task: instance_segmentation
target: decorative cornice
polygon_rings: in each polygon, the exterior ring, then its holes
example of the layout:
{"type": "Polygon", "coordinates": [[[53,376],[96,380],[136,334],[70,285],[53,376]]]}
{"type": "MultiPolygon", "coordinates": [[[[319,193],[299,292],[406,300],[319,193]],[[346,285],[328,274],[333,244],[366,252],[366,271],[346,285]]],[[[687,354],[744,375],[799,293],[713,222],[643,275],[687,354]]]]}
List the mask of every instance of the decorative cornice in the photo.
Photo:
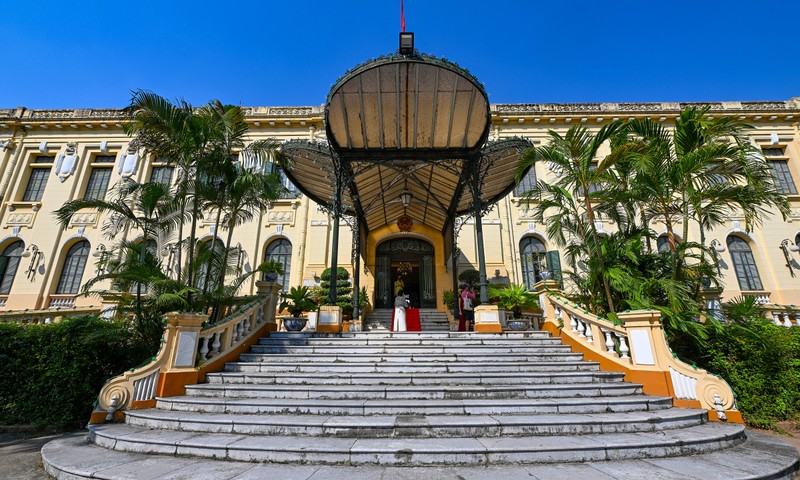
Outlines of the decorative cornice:
{"type": "MultiPolygon", "coordinates": [[[[518,116],[545,114],[641,114],[654,113],[658,114],[677,113],[689,106],[708,106],[712,111],[731,114],[738,113],[752,114],[756,112],[800,113],[800,96],[784,101],[740,101],[718,102],[663,102],[583,103],[546,104],[531,103],[509,104],[490,104],[491,113],[497,116],[509,115],[518,116]]],[[[119,121],[126,118],[122,109],[54,109],[32,110],[21,107],[14,109],[0,109],[0,123],[10,123],[32,121],[56,121],[63,120],[78,121],[101,120],[105,119],[119,121]]],[[[320,118],[324,115],[324,106],[257,106],[243,108],[245,114],[249,119],[320,118]]]]}

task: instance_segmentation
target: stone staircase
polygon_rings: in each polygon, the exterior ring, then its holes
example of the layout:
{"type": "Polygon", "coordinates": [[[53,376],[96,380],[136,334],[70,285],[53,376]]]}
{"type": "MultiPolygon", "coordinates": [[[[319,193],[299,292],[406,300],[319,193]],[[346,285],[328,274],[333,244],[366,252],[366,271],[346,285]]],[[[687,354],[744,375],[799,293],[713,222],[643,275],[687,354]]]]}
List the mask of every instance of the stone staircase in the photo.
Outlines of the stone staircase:
{"type": "MultiPolygon", "coordinates": [[[[446,313],[433,309],[420,309],[420,324],[422,332],[436,332],[434,331],[445,332],[450,330],[449,323],[446,313]]],[[[392,318],[392,309],[376,309],[366,314],[365,323],[371,330],[389,330],[392,318]]]]}
{"type": "Polygon", "coordinates": [[[705,411],[673,408],[671,398],[643,395],[639,385],[624,382],[620,373],[604,372],[543,331],[495,335],[438,332],[406,333],[371,332],[324,338],[307,334],[273,333],[219,373],[207,375],[208,383],[187,387],[186,396],[159,398],[155,409],[127,411],[126,423],[90,426],[87,441],[79,435],[49,443],[41,452],[47,472],[60,478],[351,478],[505,478],[589,478],[596,480],[615,478],[792,478],[798,466],[798,451],[769,437],[746,433],[741,425],[709,422],[705,411]]]}

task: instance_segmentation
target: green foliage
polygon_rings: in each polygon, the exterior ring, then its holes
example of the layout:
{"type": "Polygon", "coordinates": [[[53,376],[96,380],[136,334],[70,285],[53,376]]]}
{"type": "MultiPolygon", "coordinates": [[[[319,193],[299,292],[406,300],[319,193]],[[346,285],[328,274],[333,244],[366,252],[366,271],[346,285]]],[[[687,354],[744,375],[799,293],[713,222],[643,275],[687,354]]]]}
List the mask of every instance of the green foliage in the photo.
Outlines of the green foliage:
{"type": "Polygon", "coordinates": [[[305,311],[316,310],[317,304],[312,298],[312,292],[308,286],[302,286],[300,287],[291,287],[288,293],[282,292],[280,297],[284,299],[279,306],[280,311],[287,309],[294,317],[298,317],[305,311]]]}
{"type": "Polygon", "coordinates": [[[444,290],[442,297],[442,302],[450,311],[454,310],[457,306],[456,300],[457,298],[455,294],[454,294],[452,290],[444,290]]]}
{"type": "Polygon", "coordinates": [[[363,315],[365,311],[369,305],[369,299],[366,287],[361,287],[359,295],[359,309],[362,315],[363,315]]]}
{"type": "Polygon", "coordinates": [[[0,324],[0,368],[4,372],[0,379],[0,424],[62,425],[66,428],[73,428],[87,421],[99,391],[106,380],[148,359],[155,354],[158,345],[145,345],[137,340],[128,321],[111,322],[91,316],[67,319],[57,324],[20,326],[13,324],[0,324]]]}
{"type": "Polygon", "coordinates": [[[466,269],[458,275],[459,282],[466,283],[469,285],[474,287],[478,285],[480,281],[480,274],[478,270],[472,269],[466,269]]]}
{"type": "MultiPolygon", "coordinates": [[[[353,311],[352,288],[349,272],[343,267],[337,267],[336,295],[336,304],[342,309],[342,313],[346,315],[351,315],[353,311]]],[[[331,286],[331,268],[326,268],[320,276],[321,280],[321,294],[324,302],[329,297],[331,286]]]]}
{"type": "Polygon", "coordinates": [[[498,298],[498,305],[507,310],[512,310],[514,318],[521,318],[523,310],[540,308],[538,295],[527,291],[527,286],[519,284],[513,284],[502,288],[490,288],[489,296],[498,298]]]}
{"type": "Polygon", "coordinates": [[[695,351],[698,366],[720,375],[730,384],[737,397],[738,406],[748,424],[759,428],[774,428],[777,421],[800,418],[800,327],[788,328],[776,325],[768,319],[751,317],[740,322],[727,324],[710,333],[706,348],[700,352],[695,351]]]}

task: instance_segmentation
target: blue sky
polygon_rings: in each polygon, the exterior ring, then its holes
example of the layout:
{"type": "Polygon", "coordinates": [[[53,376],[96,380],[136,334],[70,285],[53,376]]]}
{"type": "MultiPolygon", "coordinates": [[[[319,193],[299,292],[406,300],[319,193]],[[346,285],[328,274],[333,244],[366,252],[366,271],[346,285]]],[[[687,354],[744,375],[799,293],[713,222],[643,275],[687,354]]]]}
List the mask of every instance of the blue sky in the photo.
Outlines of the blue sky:
{"type": "MultiPolygon", "coordinates": [[[[399,0],[212,1],[142,0],[126,2],[90,0],[79,1],[5,1],[0,19],[0,43],[4,46],[0,90],[0,108],[120,108],[127,104],[132,89],[148,89],[170,98],[182,97],[198,105],[216,97],[227,103],[247,105],[322,105],[332,83],[346,70],[367,59],[396,50],[399,27],[399,0]]],[[[407,30],[415,32],[417,49],[453,60],[471,71],[485,84],[491,102],[543,102],[781,100],[800,95],[799,25],[800,1],[679,0],[569,1],[512,0],[498,1],[405,0],[407,30]]]]}

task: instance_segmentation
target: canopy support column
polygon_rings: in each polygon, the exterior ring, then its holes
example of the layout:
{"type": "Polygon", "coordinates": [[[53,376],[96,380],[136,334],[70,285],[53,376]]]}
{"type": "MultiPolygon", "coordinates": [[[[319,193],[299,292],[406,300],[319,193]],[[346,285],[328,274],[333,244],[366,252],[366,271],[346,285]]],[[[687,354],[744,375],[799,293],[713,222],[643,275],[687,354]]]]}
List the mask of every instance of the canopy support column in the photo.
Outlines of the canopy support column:
{"type": "Polygon", "coordinates": [[[482,215],[483,203],[481,197],[481,180],[478,168],[472,167],[470,182],[471,188],[475,230],[476,234],[476,246],[479,269],[479,277],[480,299],[481,304],[488,304],[489,299],[487,285],[486,269],[482,225],[482,215]]]}
{"type": "Polygon", "coordinates": [[[353,319],[357,319],[361,313],[360,308],[360,237],[360,219],[356,216],[352,230],[353,238],[353,289],[353,319]]]}
{"type": "Polygon", "coordinates": [[[458,297],[459,293],[458,272],[458,260],[460,256],[460,252],[457,248],[457,240],[455,222],[453,222],[453,234],[451,240],[452,277],[453,292],[455,301],[453,307],[453,315],[455,319],[459,320],[459,306],[458,297]]]}

